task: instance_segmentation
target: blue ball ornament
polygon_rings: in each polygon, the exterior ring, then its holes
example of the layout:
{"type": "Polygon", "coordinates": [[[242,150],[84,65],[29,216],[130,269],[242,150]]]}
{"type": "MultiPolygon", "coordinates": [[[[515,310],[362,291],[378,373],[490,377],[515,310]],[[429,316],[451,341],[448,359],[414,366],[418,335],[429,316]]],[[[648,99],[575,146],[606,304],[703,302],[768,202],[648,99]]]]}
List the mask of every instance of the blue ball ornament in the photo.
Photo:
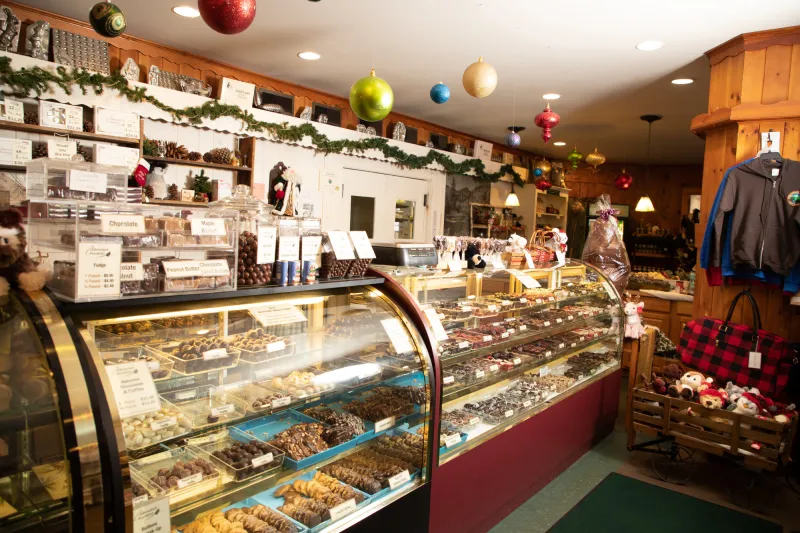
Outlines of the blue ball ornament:
{"type": "Polygon", "coordinates": [[[431,100],[437,104],[443,104],[449,100],[451,94],[448,86],[440,82],[432,87],[430,91],[430,96],[431,100]]]}
{"type": "Polygon", "coordinates": [[[543,172],[541,168],[535,168],[533,172],[533,173],[535,177],[539,177],[542,176],[543,172]]]}
{"type": "Polygon", "coordinates": [[[518,147],[521,143],[521,139],[518,133],[512,131],[505,135],[505,142],[506,146],[514,148],[518,147]]]}

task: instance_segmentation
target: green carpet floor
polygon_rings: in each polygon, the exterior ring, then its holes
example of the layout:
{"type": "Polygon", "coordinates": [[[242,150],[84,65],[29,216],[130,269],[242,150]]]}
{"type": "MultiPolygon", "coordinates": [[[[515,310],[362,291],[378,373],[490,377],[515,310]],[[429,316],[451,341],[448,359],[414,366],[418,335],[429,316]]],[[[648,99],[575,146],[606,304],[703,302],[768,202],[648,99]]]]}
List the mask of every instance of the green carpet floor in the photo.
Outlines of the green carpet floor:
{"type": "Polygon", "coordinates": [[[612,473],[550,529],[550,533],[575,533],[579,532],[604,533],[643,533],[648,532],[693,533],[706,533],[711,530],[729,533],[781,533],[783,528],[775,523],[673,491],[618,474],[612,473]]]}

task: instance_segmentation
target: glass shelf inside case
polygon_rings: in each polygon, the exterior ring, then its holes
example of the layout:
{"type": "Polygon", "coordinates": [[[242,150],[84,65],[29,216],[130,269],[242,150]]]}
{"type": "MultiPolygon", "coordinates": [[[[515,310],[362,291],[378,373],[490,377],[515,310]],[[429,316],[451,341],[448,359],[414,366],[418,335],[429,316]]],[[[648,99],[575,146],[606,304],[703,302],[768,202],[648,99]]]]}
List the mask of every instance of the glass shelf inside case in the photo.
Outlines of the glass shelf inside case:
{"type": "Polygon", "coordinates": [[[442,402],[439,463],[444,463],[520,423],[558,401],[619,368],[622,343],[622,313],[617,292],[600,273],[589,265],[573,261],[558,269],[467,271],[458,275],[408,272],[395,273],[396,279],[409,290],[421,305],[436,337],[442,377],[442,402]]]}
{"type": "Polygon", "coordinates": [[[159,304],[126,312],[123,306],[112,316],[78,316],[83,335],[104,382],[109,405],[118,416],[119,447],[126,450],[129,478],[124,479],[129,505],[137,506],[168,497],[172,526],[180,532],[224,530],[230,522],[243,522],[245,531],[318,531],[341,528],[396,500],[427,481],[430,359],[419,335],[403,313],[381,291],[378,284],[277,295],[234,297],[171,305],[159,304]],[[134,393],[126,383],[133,374],[143,381],[134,393]]]}

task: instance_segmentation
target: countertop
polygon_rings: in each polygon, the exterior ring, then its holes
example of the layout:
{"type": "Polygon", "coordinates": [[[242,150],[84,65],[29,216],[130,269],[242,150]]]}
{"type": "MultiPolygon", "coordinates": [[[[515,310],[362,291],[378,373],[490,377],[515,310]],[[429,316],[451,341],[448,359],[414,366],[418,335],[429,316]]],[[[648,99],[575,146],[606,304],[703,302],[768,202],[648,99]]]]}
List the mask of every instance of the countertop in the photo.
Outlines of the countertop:
{"type": "Polygon", "coordinates": [[[638,292],[645,295],[667,300],[676,301],[693,302],[693,295],[679,293],[677,292],[671,292],[647,289],[640,289],[638,292]]]}

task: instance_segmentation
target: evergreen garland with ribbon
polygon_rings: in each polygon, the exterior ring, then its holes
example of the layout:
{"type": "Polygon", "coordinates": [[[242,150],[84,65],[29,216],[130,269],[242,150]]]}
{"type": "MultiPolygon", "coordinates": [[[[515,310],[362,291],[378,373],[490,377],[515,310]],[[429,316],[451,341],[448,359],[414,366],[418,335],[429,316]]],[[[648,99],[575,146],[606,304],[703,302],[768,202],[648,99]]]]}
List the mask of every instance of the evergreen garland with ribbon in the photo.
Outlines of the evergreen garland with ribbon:
{"type": "Polygon", "coordinates": [[[504,164],[497,173],[486,173],[483,160],[475,158],[458,163],[445,154],[431,149],[425,157],[409,154],[398,147],[390,145],[387,138],[373,137],[360,140],[331,140],[309,123],[291,126],[286,123],[275,123],[259,121],[249,112],[237,106],[212,100],[200,106],[192,106],[181,109],[174,108],[149,95],[145,87],[133,87],[118,71],[109,76],[74,68],[69,72],[65,66],[58,66],[55,73],[39,67],[12,69],[10,57],[0,57],[0,84],[10,87],[14,96],[29,97],[35,93],[37,98],[50,90],[54,83],[69,95],[74,85],[78,86],[85,96],[90,88],[99,96],[107,88],[117,90],[122,96],[135,103],[146,102],[169,114],[177,121],[197,125],[204,119],[214,120],[223,117],[230,117],[241,121],[247,131],[267,133],[278,141],[300,143],[307,135],[311,140],[316,151],[328,154],[353,153],[360,154],[372,149],[381,151],[386,159],[392,159],[400,166],[413,169],[423,169],[436,162],[448,173],[467,175],[472,171],[476,179],[487,182],[496,182],[506,174],[512,175],[517,186],[524,187],[524,182],[511,164],[504,164]]]}

